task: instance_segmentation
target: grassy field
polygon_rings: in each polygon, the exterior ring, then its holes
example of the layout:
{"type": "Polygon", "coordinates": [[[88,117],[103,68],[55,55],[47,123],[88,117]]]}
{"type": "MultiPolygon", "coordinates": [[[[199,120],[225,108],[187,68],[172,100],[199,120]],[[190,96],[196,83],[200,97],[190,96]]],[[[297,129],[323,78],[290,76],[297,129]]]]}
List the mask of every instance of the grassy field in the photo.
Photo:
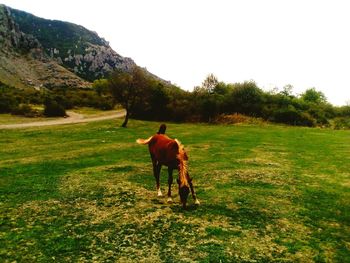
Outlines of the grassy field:
{"type": "Polygon", "coordinates": [[[18,116],[10,114],[1,114],[0,121],[0,125],[5,124],[3,125],[9,124],[26,123],[40,121],[54,120],[59,119],[54,117],[47,118],[49,117],[39,117],[31,118],[22,116],[18,116]]]}
{"type": "MultiPolygon", "coordinates": [[[[119,128],[121,120],[113,120],[93,123],[19,130],[0,130],[0,262],[239,262],[350,262],[350,132],[319,129],[299,128],[269,125],[257,126],[225,126],[182,124],[168,124],[168,135],[179,139],[185,145],[190,157],[189,168],[201,205],[195,208],[191,199],[189,210],[183,211],[174,184],[174,204],[166,204],[166,198],[157,198],[147,147],[135,144],[136,138],[146,138],[157,131],[159,124],[152,122],[131,121],[128,129],[119,128]]],[[[167,172],[162,169],[162,189],[165,194],[167,172]]]]}

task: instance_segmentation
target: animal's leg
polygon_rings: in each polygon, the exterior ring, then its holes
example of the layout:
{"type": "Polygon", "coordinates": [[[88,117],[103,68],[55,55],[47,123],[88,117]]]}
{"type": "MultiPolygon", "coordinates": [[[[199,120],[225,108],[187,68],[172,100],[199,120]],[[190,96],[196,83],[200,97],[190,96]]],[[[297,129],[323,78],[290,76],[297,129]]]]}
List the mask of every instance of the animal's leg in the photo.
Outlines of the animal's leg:
{"type": "Polygon", "coordinates": [[[192,180],[187,173],[187,176],[191,192],[193,199],[196,205],[199,205],[200,203],[196,196],[192,182],[192,180]]]}
{"type": "Polygon", "coordinates": [[[153,168],[154,176],[156,180],[157,196],[160,197],[162,196],[162,193],[160,187],[160,177],[161,163],[160,165],[157,161],[153,161],[153,168]]]}
{"type": "Polygon", "coordinates": [[[173,168],[168,167],[168,197],[167,201],[168,203],[172,203],[173,201],[171,195],[171,188],[173,181],[173,168]]]}

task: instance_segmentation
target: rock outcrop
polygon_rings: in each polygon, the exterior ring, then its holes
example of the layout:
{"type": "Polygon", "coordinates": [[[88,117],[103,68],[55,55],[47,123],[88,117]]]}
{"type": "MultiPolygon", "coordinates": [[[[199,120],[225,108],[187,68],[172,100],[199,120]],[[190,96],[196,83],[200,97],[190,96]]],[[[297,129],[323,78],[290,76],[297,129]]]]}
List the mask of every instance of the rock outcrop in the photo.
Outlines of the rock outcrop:
{"type": "Polygon", "coordinates": [[[27,52],[33,49],[41,49],[41,46],[38,40],[33,37],[32,35],[28,35],[24,33],[19,30],[19,26],[15,23],[11,17],[11,14],[9,9],[3,5],[0,5],[0,44],[3,50],[10,49],[14,49],[18,51],[27,52]]]}
{"type": "Polygon", "coordinates": [[[68,53],[66,57],[55,56],[59,63],[64,65],[71,70],[85,79],[92,80],[105,77],[112,71],[117,68],[123,70],[128,71],[136,65],[133,60],[129,58],[125,58],[116,53],[113,49],[108,46],[101,46],[87,43],[84,52],[81,54],[72,54],[68,53]]]}
{"type": "MultiPolygon", "coordinates": [[[[79,88],[90,87],[93,81],[100,78],[107,77],[109,73],[115,69],[120,69],[124,71],[129,71],[137,64],[131,59],[120,55],[111,48],[106,40],[98,36],[98,34],[83,27],[72,23],[55,20],[51,20],[40,18],[26,12],[10,8],[4,5],[0,4],[0,81],[10,86],[23,88],[28,86],[52,88],[59,87],[79,88]]],[[[160,78],[144,69],[148,74],[158,80],[168,83],[160,78]]]]}
{"type": "Polygon", "coordinates": [[[23,33],[18,25],[12,18],[10,9],[4,5],[0,5],[0,82],[18,88],[34,87],[39,89],[44,88],[68,87],[75,88],[83,88],[91,86],[91,84],[63,67],[44,52],[44,47],[36,37],[30,34],[23,33]]]}
{"type": "Polygon", "coordinates": [[[121,56],[110,47],[108,42],[104,39],[99,37],[97,33],[89,30],[79,25],[61,21],[43,19],[22,11],[10,9],[13,20],[18,24],[20,29],[25,33],[34,36],[42,44],[45,54],[50,57],[70,71],[86,80],[90,81],[107,76],[113,69],[118,68],[124,70],[130,70],[135,64],[132,59],[121,56]]]}

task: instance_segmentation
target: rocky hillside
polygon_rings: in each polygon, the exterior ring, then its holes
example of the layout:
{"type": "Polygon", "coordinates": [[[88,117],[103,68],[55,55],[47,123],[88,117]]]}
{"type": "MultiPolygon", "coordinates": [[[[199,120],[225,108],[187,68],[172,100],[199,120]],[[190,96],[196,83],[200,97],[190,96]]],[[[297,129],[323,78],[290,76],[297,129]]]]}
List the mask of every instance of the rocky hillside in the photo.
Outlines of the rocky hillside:
{"type": "Polygon", "coordinates": [[[98,36],[97,33],[90,31],[81,26],[66,22],[43,19],[22,11],[12,9],[0,4],[0,81],[8,85],[21,88],[30,86],[35,87],[44,87],[48,88],[57,87],[86,87],[91,86],[91,81],[103,77],[115,68],[127,70],[135,65],[132,59],[122,57],[109,46],[108,42],[98,36]]]}
{"type": "Polygon", "coordinates": [[[49,20],[37,17],[28,13],[10,8],[11,15],[14,20],[22,31],[35,37],[42,45],[46,54],[65,67],[79,76],[87,80],[92,81],[98,78],[103,77],[116,67],[124,70],[128,70],[135,65],[132,59],[123,57],[114,51],[109,45],[107,41],[97,35],[97,33],[90,31],[80,25],[54,20],[49,20]]]}

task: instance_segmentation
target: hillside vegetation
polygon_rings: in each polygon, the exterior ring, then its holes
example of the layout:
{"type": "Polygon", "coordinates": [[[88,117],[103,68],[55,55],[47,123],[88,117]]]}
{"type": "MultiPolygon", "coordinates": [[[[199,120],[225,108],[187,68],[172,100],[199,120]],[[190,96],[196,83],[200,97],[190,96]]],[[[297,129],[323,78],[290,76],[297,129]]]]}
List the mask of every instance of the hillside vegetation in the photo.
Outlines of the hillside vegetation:
{"type": "Polygon", "coordinates": [[[291,85],[270,91],[263,91],[253,80],[240,83],[221,83],[213,74],[209,74],[200,86],[194,88],[193,92],[185,91],[139,67],[129,58],[122,57],[111,48],[107,41],[82,26],[67,22],[44,19],[25,12],[0,5],[0,91],[0,113],[14,113],[32,117],[43,115],[39,112],[33,112],[32,107],[54,105],[53,109],[42,113],[47,116],[65,116],[65,110],[75,107],[87,106],[102,109],[111,109],[118,103],[124,107],[127,114],[123,125],[127,127],[127,119],[131,117],[139,119],[184,122],[201,122],[218,123],[222,120],[238,120],[234,116],[247,116],[264,121],[300,126],[318,127],[333,127],[337,129],[350,129],[350,106],[336,107],[330,104],[323,93],[312,87],[306,87],[305,93],[294,95],[291,85]]]}
{"type": "Polygon", "coordinates": [[[67,22],[46,19],[40,18],[28,13],[8,7],[4,5],[0,4],[0,82],[12,87],[19,88],[35,88],[39,89],[64,88],[68,88],[73,89],[90,87],[92,81],[98,78],[105,77],[115,68],[126,70],[136,65],[132,59],[123,57],[113,50],[105,40],[99,37],[97,33],[90,31],[82,26],[67,22]]]}
{"type": "Polygon", "coordinates": [[[337,129],[350,128],[350,106],[336,107],[329,103],[325,95],[314,88],[306,89],[301,95],[294,95],[292,85],[270,91],[264,91],[253,81],[246,81],[242,83],[227,83],[221,82],[212,74],[208,75],[201,86],[195,87],[192,92],[185,91],[180,88],[160,82],[148,77],[136,68],[130,72],[124,72],[116,71],[106,80],[95,81],[93,86],[95,89],[110,95],[126,109],[127,113],[135,118],[151,120],[201,122],[217,123],[237,114],[244,115],[270,122],[283,123],[296,126],[323,127],[333,127],[337,129]]]}
{"type": "Polygon", "coordinates": [[[9,8],[11,17],[18,26],[21,31],[36,38],[42,46],[46,55],[64,67],[85,80],[92,81],[97,78],[104,77],[115,68],[126,70],[135,65],[132,59],[123,57],[116,52],[110,47],[108,42],[102,38],[95,32],[89,30],[80,25],[57,20],[51,20],[38,17],[26,12],[9,8]]]}
{"type": "MultiPolygon", "coordinates": [[[[95,123],[19,130],[0,131],[0,197],[0,262],[21,262],[73,261],[86,262],[262,262],[350,262],[350,190],[350,137],[349,131],[288,127],[269,125],[259,126],[245,125],[235,126],[180,124],[168,124],[168,135],[179,139],[185,145],[190,157],[189,168],[201,205],[197,208],[190,202],[189,210],[182,210],[180,203],[166,204],[166,198],[157,198],[149,154],[147,148],[136,144],[136,138],[146,138],[158,130],[159,123],[131,120],[129,129],[116,128],[115,120],[95,123]]],[[[167,177],[165,168],[162,172],[162,189],[166,188],[167,177]]],[[[174,184],[174,200],[179,200],[177,193],[174,184]]]]}

